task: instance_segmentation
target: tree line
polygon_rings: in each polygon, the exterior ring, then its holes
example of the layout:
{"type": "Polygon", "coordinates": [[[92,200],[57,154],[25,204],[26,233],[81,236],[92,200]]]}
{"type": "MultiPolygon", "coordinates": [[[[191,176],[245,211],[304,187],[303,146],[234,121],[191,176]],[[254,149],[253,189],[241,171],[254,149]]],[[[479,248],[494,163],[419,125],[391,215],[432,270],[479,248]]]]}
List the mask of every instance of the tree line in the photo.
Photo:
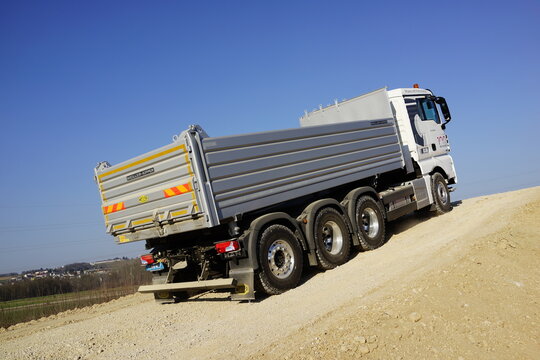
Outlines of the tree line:
{"type": "Polygon", "coordinates": [[[134,287],[151,282],[151,274],[142,267],[138,259],[115,262],[106,273],[89,273],[74,277],[47,277],[23,280],[7,284],[0,286],[0,301],[7,301],[27,298],[69,293],[90,290],[108,289],[129,286],[134,287]]]}

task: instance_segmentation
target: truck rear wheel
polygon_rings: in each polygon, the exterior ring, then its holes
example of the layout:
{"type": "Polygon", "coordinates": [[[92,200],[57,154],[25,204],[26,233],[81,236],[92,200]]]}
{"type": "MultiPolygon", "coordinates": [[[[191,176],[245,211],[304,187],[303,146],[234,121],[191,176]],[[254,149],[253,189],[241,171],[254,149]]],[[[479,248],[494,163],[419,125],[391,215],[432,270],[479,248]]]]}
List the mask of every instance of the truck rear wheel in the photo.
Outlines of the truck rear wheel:
{"type": "Polygon", "coordinates": [[[350,252],[351,240],[348,226],[342,214],[332,207],[326,207],[319,211],[315,219],[313,226],[313,231],[316,248],[316,254],[318,261],[318,267],[324,270],[332,269],[347,262],[350,252]]]}
{"type": "Polygon", "coordinates": [[[385,241],[385,221],[383,215],[382,208],[379,203],[369,196],[363,196],[359,198],[356,207],[356,221],[358,228],[360,246],[362,250],[366,251],[375,249],[383,245],[385,241]]]}
{"type": "Polygon", "coordinates": [[[275,224],[268,227],[259,238],[258,249],[259,269],[257,279],[257,284],[264,293],[271,295],[275,295],[280,294],[296,286],[300,280],[302,274],[303,262],[302,250],[299,243],[294,234],[290,229],[285,226],[279,224],[275,224]]]}
{"type": "Polygon", "coordinates": [[[451,210],[452,207],[450,199],[450,193],[448,189],[446,181],[443,176],[439,173],[434,173],[432,176],[432,191],[434,199],[434,203],[435,211],[437,215],[441,215],[451,210]]]}

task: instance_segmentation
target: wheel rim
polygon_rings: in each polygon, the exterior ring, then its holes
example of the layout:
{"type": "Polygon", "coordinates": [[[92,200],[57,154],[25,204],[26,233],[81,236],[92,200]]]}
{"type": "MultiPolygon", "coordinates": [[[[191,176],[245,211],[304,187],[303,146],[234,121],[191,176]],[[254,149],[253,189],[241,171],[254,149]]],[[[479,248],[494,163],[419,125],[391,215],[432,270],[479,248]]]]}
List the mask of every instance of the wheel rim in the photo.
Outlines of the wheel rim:
{"type": "Polygon", "coordinates": [[[339,254],[343,246],[344,238],[343,233],[341,229],[337,223],[333,221],[328,221],[324,223],[322,229],[323,239],[323,243],[325,248],[330,254],[335,255],[339,254]]]}
{"type": "Polygon", "coordinates": [[[368,207],[363,210],[361,216],[361,220],[363,229],[366,235],[371,238],[375,237],[378,233],[380,228],[379,219],[377,216],[376,212],[372,209],[368,207]]]}
{"type": "Polygon", "coordinates": [[[295,261],[293,250],[289,243],[283,240],[275,240],[270,246],[268,250],[268,256],[267,254],[268,263],[271,273],[278,278],[282,279],[286,278],[293,272],[295,261]]]}
{"type": "Polygon", "coordinates": [[[448,194],[446,190],[446,188],[443,183],[439,181],[437,184],[437,188],[436,189],[438,197],[440,200],[442,204],[446,204],[448,200],[448,194]]]}

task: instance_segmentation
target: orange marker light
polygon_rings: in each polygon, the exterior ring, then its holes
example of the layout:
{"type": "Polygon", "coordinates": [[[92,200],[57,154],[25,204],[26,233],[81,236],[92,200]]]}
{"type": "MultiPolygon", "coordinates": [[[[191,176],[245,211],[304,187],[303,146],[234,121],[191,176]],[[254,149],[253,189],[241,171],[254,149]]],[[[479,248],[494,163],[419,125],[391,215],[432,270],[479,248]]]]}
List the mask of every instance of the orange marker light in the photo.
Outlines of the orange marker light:
{"type": "Polygon", "coordinates": [[[419,88],[419,84],[415,83],[414,85],[413,83],[413,88],[419,89],[417,88],[419,88]]]}

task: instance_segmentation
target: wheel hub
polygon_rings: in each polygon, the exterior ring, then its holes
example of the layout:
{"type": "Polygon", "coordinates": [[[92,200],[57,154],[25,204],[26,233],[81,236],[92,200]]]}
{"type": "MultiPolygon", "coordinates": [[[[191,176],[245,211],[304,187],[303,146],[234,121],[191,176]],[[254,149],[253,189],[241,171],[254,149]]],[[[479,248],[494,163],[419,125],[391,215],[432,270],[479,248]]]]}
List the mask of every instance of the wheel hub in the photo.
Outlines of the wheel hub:
{"type": "Polygon", "coordinates": [[[366,208],[362,211],[361,220],[362,226],[364,231],[368,237],[373,238],[378,234],[380,225],[379,220],[374,210],[370,208],[366,208]]]}
{"type": "Polygon", "coordinates": [[[448,194],[445,187],[443,183],[439,182],[437,184],[437,193],[440,200],[442,204],[446,204],[448,200],[448,194]]]}
{"type": "Polygon", "coordinates": [[[269,247],[267,256],[268,262],[269,267],[272,274],[281,279],[286,278],[291,274],[294,268],[295,260],[293,251],[290,245],[286,242],[282,240],[276,240],[269,247]]]}
{"type": "Polygon", "coordinates": [[[337,254],[342,250],[344,238],[341,229],[336,222],[332,221],[327,221],[323,226],[322,230],[323,238],[323,243],[326,249],[330,254],[335,255],[337,254]]]}

